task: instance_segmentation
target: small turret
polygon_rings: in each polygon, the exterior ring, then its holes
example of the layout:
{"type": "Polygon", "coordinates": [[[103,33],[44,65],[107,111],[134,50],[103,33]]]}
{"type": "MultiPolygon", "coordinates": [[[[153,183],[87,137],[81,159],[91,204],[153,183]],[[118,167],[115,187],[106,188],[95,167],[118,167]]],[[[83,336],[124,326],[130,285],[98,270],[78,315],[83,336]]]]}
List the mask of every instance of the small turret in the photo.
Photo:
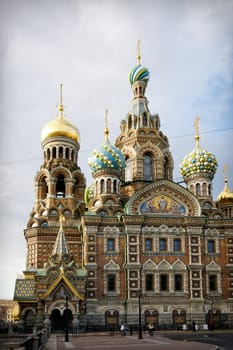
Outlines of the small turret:
{"type": "Polygon", "coordinates": [[[187,185],[189,190],[194,193],[197,197],[205,199],[212,199],[212,180],[217,169],[218,164],[215,156],[210,152],[201,148],[199,142],[200,138],[199,133],[199,117],[197,116],[195,120],[195,127],[196,131],[195,138],[195,147],[193,151],[184,157],[180,165],[180,172],[184,179],[187,185]]]}
{"type": "Polygon", "coordinates": [[[223,191],[218,195],[218,199],[217,202],[218,206],[222,213],[224,217],[228,217],[229,218],[233,217],[233,192],[228,186],[228,165],[225,165],[224,168],[224,183],[225,183],[223,191]]]}
{"type": "Polygon", "coordinates": [[[107,119],[108,111],[106,111],[106,124],[104,132],[105,136],[105,142],[96,150],[92,151],[92,157],[88,161],[88,163],[94,179],[94,183],[86,189],[85,198],[87,204],[90,210],[102,215],[119,215],[119,206],[121,209],[120,196],[120,179],[121,173],[125,166],[124,157],[120,150],[109,141],[109,130],[107,124],[107,119]]]}

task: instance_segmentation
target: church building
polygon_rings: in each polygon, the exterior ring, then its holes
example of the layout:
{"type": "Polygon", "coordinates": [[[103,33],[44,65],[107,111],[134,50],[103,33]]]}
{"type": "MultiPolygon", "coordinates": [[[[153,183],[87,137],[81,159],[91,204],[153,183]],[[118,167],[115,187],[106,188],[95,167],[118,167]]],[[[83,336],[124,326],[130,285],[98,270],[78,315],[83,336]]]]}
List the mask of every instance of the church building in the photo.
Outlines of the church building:
{"type": "Polygon", "coordinates": [[[152,325],[156,328],[181,327],[194,321],[198,324],[219,327],[233,327],[233,192],[228,185],[228,177],[225,171],[225,187],[215,201],[213,197],[213,179],[218,166],[215,156],[209,151],[201,148],[197,116],[195,124],[195,136],[193,150],[181,160],[180,170],[185,186],[173,180],[173,158],[170,150],[168,137],[162,133],[159,114],[151,114],[146,96],[149,72],[141,63],[140,52],[138,52],[137,63],[130,71],[129,80],[133,96],[131,109],[120,123],[119,134],[115,142],[111,143],[106,112],[106,126],[104,132],[104,143],[93,151],[88,160],[93,182],[88,186],[79,165],[78,157],[80,145],[79,130],[63,115],[62,86],[57,117],[46,124],[41,133],[43,161],[35,177],[35,199],[24,234],[27,244],[26,267],[22,277],[16,280],[14,298],[19,304],[18,325],[24,327],[49,327],[53,332],[68,327],[78,330],[119,328],[122,322],[135,327],[140,322],[144,326],[152,325]]]}

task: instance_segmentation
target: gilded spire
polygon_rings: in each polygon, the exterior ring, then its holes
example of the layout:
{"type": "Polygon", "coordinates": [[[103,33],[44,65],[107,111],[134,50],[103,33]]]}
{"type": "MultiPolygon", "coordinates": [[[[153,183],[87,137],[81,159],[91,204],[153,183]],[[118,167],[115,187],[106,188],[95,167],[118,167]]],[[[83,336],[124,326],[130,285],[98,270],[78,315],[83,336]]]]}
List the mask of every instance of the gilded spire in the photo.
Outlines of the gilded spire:
{"type": "Polygon", "coordinates": [[[106,141],[110,140],[108,138],[109,134],[108,123],[108,111],[106,108],[105,119],[105,127],[104,131],[105,137],[105,141],[106,141]]]}
{"type": "Polygon", "coordinates": [[[63,84],[60,84],[60,101],[59,110],[59,114],[58,119],[61,119],[59,120],[63,119],[63,110],[64,110],[62,102],[62,94],[63,84]]]}
{"type": "Polygon", "coordinates": [[[139,66],[140,64],[141,57],[140,54],[140,39],[138,39],[137,48],[137,62],[139,66]]]}
{"type": "Polygon", "coordinates": [[[195,126],[195,133],[196,131],[195,136],[195,140],[198,141],[199,141],[200,138],[199,133],[199,125],[200,117],[199,119],[198,114],[195,119],[194,128],[195,126]]]}

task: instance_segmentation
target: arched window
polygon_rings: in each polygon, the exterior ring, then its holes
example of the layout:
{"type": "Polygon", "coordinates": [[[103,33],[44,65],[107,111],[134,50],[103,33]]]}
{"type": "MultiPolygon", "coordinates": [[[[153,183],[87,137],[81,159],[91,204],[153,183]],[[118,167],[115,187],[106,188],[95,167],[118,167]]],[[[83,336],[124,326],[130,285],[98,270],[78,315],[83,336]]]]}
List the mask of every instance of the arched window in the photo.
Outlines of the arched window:
{"type": "Polygon", "coordinates": [[[47,187],[46,177],[43,177],[40,182],[39,187],[40,188],[39,197],[41,199],[46,199],[48,191],[48,185],[47,187]]]}
{"type": "Polygon", "coordinates": [[[57,198],[61,198],[65,197],[65,185],[64,176],[63,174],[59,174],[57,177],[56,188],[56,196],[57,198]]]}
{"type": "Polygon", "coordinates": [[[50,158],[50,149],[48,147],[47,152],[47,160],[51,159],[50,158]]]}
{"type": "Polygon", "coordinates": [[[71,150],[71,161],[75,162],[73,161],[75,161],[74,156],[74,152],[75,151],[71,150]]]}
{"type": "Polygon", "coordinates": [[[212,194],[212,188],[210,183],[208,186],[208,195],[211,196],[212,194]]]}
{"type": "Polygon", "coordinates": [[[144,114],[142,118],[142,122],[143,126],[147,126],[147,118],[145,114],[144,114]]]}
{"type": "Polygon", "coordinates": [[[198,182],[196,185],[196,195],[198,196],[202,195],[201,194],[200,184],[198,182]]]}
{"type": "Polygon", "coordinates": [[[66,148],[66,157],[65,155],[66,159],[69,159],[69,153],[70,155],[69,148],[66,148]]]}
{"type": "Polygon", "coordinates": [[[100,184],[100,193],[104,193],[104,181],[105,180],[101,179],[100,184]]]}
{"type": "Polygon", "coordinates": [[[151,155],[147,154],[145,154],[143,158],[143,161],[144,165],[143,163],[144,167],[143,165],[144,171],[144,180],[149,181],[153,180],[152,179],[152,159],[151,155]]]}
{"type": "Polygon", "coordinates": [[[131,181],[131,160],[127,157],[125,161],[125,181],[128,182],[126,181],[131,181]]]}
{"type": "Polygon", "coordinates": [[[207,194],[207,184],[205,183],[204,182],[202,187],[203,195],[204,196],[208,195],[207,194]]]}
{"type": "Polygon", "coordinates": [[[107,179],[107,193],[111,193],[111,179],[107,179]]]}
{"type": "Polygon", "coordinates": [[[132,121],[132,117],[129,118],[128,128],[131,129],[133,124],[132,121]]]}
{"type": "Polygon", "coordinates": [[[113,182],[113,192],[116,193],[117,193],[117,182],[116,178],[113,182]]]}
{"type": "Polygon", "coordinates": [[[56,158],[56,147],[53,147],[52,150],[52,157],[55,158],[56,158]]]}
{"type": "Polygon", "coordinates": [[[194,192],[194,185],[192,183],[190,186],[190,190],[193,194],[194,192]]]}
{"type": "Polygon", "coordinates": [[[59,148],[59,158],[63,158],[63,148],[61,145],[59,148]]]}

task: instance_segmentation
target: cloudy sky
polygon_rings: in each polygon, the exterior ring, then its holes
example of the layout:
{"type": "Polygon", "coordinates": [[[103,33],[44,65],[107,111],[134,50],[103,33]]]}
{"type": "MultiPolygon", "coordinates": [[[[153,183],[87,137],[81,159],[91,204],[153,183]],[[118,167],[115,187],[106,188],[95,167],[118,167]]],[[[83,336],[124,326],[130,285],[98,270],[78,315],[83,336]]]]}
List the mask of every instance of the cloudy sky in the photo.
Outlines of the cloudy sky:
{"type": "Polygon", "coordinates": [[[23,232],[26,226],[34,201],[34,177],[42,162],[42,152],[40,142],[40,133],[45,123],[56,116],[59,99],[59,84],[64,83],[63,98],[66,116],[78,127],[81,137],[81,146],[79,154],[79,164],[89,184],[91,180],[87,160],[93,149],[103,142],[105,108],[109,109],[111,139],[113,143],[120,131],[119,124],[131,107],[132,92],[127,79],[129,70],[136,62],[137,39],[141,39],[141,63],[150,70],[150,80],[146,94],[150,102],[149,106],[152,113],[159,113],[161,120],[161,130],[168,136],[175,163],[174,179],[179,177],[179,162],[194,148],[194,120],[196,115],[200,115],[201,146],[215,154],[218,160],[219,167],[213,183],[215,200],[223,188],[223,167],[226,162],[229,166],[229,185],[233,189],[233,121],[232,117],[233,103],[233,86],[232,82],[233,62],[233,0],[227,0],[123,0],[46,0],[0,0],[0,45],[1,83],[0,104],[1,108],[0,199],[1,210],[0,233],[0,298],[12,298],[17,274],[24,270],[26,261],[26,245],[23,232]]]}

